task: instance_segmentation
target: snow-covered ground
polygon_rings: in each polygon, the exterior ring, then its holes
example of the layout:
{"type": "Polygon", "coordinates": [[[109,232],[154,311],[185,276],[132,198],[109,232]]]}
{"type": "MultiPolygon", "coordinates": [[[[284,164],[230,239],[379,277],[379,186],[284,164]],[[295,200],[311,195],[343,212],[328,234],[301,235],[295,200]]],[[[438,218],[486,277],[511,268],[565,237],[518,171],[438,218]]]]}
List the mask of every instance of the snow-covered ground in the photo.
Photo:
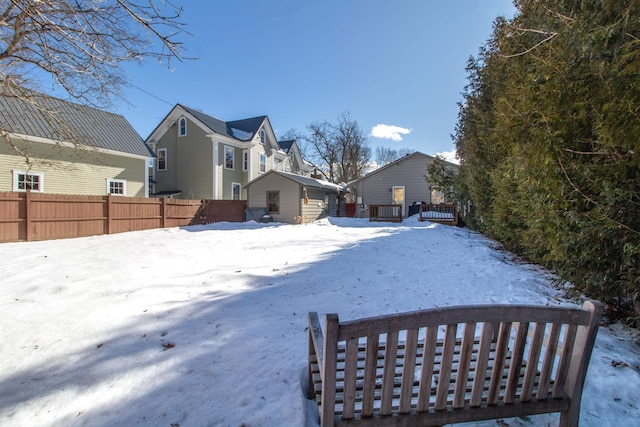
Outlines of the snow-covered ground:
{"type": "MultiPolygon", "coordinates": [[[[5,426],[309,426],[317,425],[315,406],[304,398],[301,383],[306,367],[308,311],[337,312],[342,320],[440,306],[476,303],[566,304],[561,292],[551,285],[552,276],[536,266],[519,263],[491,241],[469,230],[417,221],[414,216],[399,224],[376,223],[355,219],[330,219],[307,225],[228,223],[54,241],[0,244],[0,425],[5,426]]],[[[631,426],[640,423],[640,345],[633,343],[639,332],[619,325],[601,326],[584,388],[581,417],[581,426],[631,426]]],[[[557,414],[487,422],[475,425],[545,425],[557,423],[557,414]]]]}

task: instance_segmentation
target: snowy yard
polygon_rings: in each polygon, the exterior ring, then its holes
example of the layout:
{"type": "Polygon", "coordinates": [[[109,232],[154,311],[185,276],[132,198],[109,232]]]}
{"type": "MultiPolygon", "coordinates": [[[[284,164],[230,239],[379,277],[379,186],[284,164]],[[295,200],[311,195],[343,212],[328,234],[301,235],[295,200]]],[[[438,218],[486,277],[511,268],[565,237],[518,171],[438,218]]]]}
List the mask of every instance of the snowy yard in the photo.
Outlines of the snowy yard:
{"type": "MultiPolygon", "coordinates": [[[[335,312],[348,319],[447,305],[490,303],[566,304],[561,292],[551,286],[551,276],[539,267],[518,263],[489,240],[466,229],[421,222],[414,216],[399,224],[375,223],[357,219],[329,219],[306,225],[224,223],[178,229],[165,229],[56,241],[0,244],[0,425],[13,426],[297,426],[317,426],[314,404],[304,399],[301,382],[306,372],[308,311],[335,312]]],[[[632,426],[640,420],[640,345],[633,343],[639,332],[617,325],[600,328],[582,400],[581,426],[632,426]]],[[[484,422],[477,426],[557,424],[556,414],[526,418],[484,422]]]]}

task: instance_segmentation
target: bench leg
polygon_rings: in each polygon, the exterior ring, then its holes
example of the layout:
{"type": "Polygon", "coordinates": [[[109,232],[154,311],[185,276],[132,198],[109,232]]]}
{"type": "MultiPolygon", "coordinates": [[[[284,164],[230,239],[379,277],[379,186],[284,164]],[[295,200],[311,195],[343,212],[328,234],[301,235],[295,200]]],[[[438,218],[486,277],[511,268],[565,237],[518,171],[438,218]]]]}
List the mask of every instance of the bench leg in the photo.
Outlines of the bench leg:
{"type": "Polygon", "coordinates": [[[307,391],[306,395],[307,399],[315,399],[315,393],[312,374],[311,364],[309,361],[308,366],[308,376],[307,391]]]}
{"type": "Polygon", "coordinates": [[[570,404],[569,409],[565,412],[560,412],[560,418],[559,427],[577,427],[579,419],[579,408],[574,408],[575,405],[570,404]]]}

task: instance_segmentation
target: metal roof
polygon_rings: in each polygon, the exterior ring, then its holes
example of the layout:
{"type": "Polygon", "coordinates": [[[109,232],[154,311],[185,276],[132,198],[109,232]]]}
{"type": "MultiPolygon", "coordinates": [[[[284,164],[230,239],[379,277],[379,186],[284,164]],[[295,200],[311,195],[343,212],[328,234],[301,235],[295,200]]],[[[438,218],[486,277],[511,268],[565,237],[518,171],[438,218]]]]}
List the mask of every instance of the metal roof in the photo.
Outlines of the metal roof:
{"type": "Polygon", "coordinates": [[[22,98],[0,95],[0,126],[7,132],[48,139],[57,142],[65,142],[152,158],[153,155],[140,136],[131,125],[123,116],[41,94],[31,94],[28,101],[22,98]]]}

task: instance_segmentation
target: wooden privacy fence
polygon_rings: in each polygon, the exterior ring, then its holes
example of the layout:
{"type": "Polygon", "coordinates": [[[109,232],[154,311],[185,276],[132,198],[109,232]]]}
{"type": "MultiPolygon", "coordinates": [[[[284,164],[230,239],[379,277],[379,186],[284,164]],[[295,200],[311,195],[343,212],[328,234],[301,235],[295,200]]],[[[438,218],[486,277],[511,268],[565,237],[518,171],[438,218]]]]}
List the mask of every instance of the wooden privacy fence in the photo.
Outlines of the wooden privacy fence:
{"type": "Polygon", "coordinates": [[[204,224],[221,221],[244,222],[245,200],[188,200],[161,198],[133,198],[118,196],[87,196],[32,193],[33,192],[0,192],[0,242],[44,240],[79,237],[149,229],[204,224]]]}

